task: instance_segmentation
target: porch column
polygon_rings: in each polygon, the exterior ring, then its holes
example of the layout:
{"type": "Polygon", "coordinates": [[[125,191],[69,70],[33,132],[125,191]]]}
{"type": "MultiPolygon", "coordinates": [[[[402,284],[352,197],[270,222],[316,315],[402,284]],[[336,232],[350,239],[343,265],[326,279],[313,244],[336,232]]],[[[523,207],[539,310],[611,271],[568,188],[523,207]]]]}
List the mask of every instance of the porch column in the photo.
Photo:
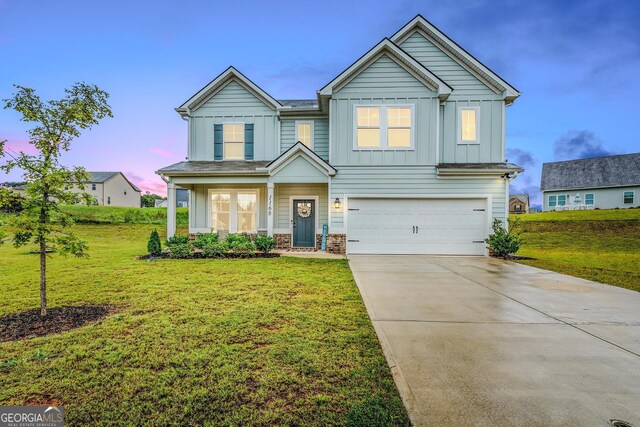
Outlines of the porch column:
{"type": "Polygon", "coordinates": [[[175,184],[170,181],[167,185],[167,238],[173,237],[176,232],[176,191],[175,184]]]}
{"type": "Polygon", "coordinates": [[[267,233],[269,236],[273,236],[274,214],[274,183],[267,183],[267,233]]]}

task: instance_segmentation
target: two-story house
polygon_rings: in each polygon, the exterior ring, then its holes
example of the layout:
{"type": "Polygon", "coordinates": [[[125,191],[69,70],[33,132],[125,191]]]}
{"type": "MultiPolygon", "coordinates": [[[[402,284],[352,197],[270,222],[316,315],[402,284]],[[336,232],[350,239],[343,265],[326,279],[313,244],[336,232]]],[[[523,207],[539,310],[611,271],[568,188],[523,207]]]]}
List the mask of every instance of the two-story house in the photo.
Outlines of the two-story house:
{"type": "Polygon", "coordinates": [[[504,219],[508,213],[508,182],[523,169],[505,161],[505,110],[521,93],[419,15],[392,36],[381,41],[317,92],[316,100],[277,100],[231,66],[175,110],[189,123],[188,160],[157,170],[168,186],[168,235],[175,234],[175,193],[177,187],[190,189],[189,232],[227,232],[266,233],[275,237],[279,248],[320,246],[324,225],[328,252],[400,254],[486,254],[485,240],[493,218],[504,219]]]}

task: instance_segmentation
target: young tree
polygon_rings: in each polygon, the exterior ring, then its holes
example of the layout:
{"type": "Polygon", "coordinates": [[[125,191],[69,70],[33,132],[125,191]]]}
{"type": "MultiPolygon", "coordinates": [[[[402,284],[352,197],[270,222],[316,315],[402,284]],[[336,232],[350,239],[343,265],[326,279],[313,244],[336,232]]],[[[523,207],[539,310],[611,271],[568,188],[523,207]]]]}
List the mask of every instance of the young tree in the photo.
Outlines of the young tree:
{"type": "Polygon", "coordinates": [[[141,196],[141,203],[142,207],[154,207],[155,205],[155,200],[159,199],[163,201],[164,198],[158,195],[150,193],[148,190],[144,195],[141,196]]]}
{"type": "Polygon", "coordinates": [[[40,286],[41,316],[46,316],[46,272],[47,250],[58,249],[62,255],[70,254],[80,257],[87,255],[86,242],[64,229],[73,223],[71,218],[59,209],[59,205],[80,202],[90,203],[92,197],[84,191],[84,184],[89,178],[88,173],[81,167],[68,168],[60,164],[60,154],[69,150],[71,141],[80,135],[81,130],[89,129],[105,117],[113,117],[107,101],[109,95],[94,85],[76,83],[66,90],[63,99],[42,102],[33,89],[15,85],[17,91],[12,98],[4,99],[5,109],[14,109],[22,115],[21,120],[36,124],[29,131],[29,142],[38,153],[33,155],[21,152],[14,155],[5,152],[4,142],[0,142],[0,157],[7,157],[6,163],[0,165],[0,169],[7,173],[15,168],[21,169],[26,186],[22,211],[10,219],[14,245],[19,247],[31,242],[38,244],[40,263],[40,286]]]}

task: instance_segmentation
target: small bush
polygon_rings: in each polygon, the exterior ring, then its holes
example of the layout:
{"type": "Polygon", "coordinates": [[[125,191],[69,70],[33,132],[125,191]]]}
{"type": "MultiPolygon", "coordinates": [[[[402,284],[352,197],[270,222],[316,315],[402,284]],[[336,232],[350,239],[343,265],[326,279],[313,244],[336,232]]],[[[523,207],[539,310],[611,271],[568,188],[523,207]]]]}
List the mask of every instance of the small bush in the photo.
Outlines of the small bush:
{"type": "Polygon", "coordinates": [[[166,242],[166,246],[170,246],[178,244],[185,244],[189,243],[189,236],[187,235],[183,236],[179,235],[175,235],[172,237],[167,239],[166,242]]]}
{"type": "Polygon", "coordinates": [[[201,247],[203,256],[210,258],[219,258],[223,257],[227,254],[228,250],[228,246],[224,242],[212,241],[207,242],[201,247]]]}
{"type": "Polygon", "coordinates": [[[508,220],[509,230],[504,227],[503,222],[499,219],[494,219],[492,226],[494,232],[485,241],[488,245],[489,250],[491,255],[504,258],[508,256],[516,253],[519,249],[523,242],[520,236],[521,232],[516,231],[520,223],[520,218],[516,218],[515,220],[508,220]]]}
{"type": "Polygon", "coordinates": [[[256,235],[254,242],[257,249],[264,253],[268,253],[275,248],[276,242],[274,238],[270,236],[262,235],[256,235]]]}
{"type": "Polygon", "coordinates": [[[198,234],[195,238],[193,242],[193,246],[201,249],[206,245],[210,243],[217,243],[218,241],[218,237],[219,237],[217,233],[204,233],[202,234],[198,234]]]}
{"type": "Polygon", "coordinates": [[[228,234],[225,239],[226,242],[229,247],[233,247],[236,243],[247,243],[249,242],[249,238],[247,235],[243,234],[228,234]]]}
{"type": "Polygon", "coordinates": [[[16,192],[6,188],[0,186],[0,212],[11,214],[15,214],[21,212],[23,209],[23,204],[26,199],[16,192]]]}
{"type": "Polygon", "coordinates": [[[186,243],[175,243],[168,245],[169,251],[169,257],[175,259],[183,259],[192,257],[193,249],[191,243],[187,241],[186,243]]]}
{"type": "Polygon", "coordinates": [[[231,247],[234,253],[243,256],[255,256],[256,246],[253,242],[249,242],[248,239],[244,242],[240,241],[236,241],[231,247]]]}
{"type": "Polygon", "coordinates": [[[161,242],[159,236],[157,232],[158,231],[154,229],[151,233],[148,242],[147,248],[150,255],[157,256],[161,254],[162,250],[161,242]]]}

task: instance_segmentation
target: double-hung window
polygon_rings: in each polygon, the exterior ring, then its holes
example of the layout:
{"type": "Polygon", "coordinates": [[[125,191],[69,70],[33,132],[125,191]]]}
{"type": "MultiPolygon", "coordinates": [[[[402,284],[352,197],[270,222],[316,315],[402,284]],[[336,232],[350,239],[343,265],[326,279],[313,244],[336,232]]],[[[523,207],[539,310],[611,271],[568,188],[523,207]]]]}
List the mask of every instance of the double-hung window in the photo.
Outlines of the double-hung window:
{"type": "Polygon", "coordinates": [[[224,191],[210,190],[211,210],[211,216],[210,227],[218,231],[254,233],[257,231],[258,217],[258,190],[222,190],[224,191]]]}
{"type": "Polygon", "coordinates": [[[623,203],[626,204],[633,204],[634,202],[634,195],[635,195],[633,191],[625,191],[623,194],[623,203]]]}
{"type": "Polygon", "coordinates": [[[549,196],[548,203],[549,207],[555,207],[557,203],[557,196],[553,195],[551,196],[549,196]]]}
{"type": "Polygon", "coordinates": [[[91,190],[94,191],[96,190],[96,184],[91,184],[91,190]]]}
{"type": "Polygon", "coordinates": [[[566,204],[566,200],[567,196],[563,195],[559,195],[558,198],[558,206],[565,206],[566,204]]]}
{"type": "Polygon", "coordinates": [[[463,144],[472,144],[479,143],[479,107],[460,107],[458,115],[458,143],[463,144]]]}
{"type": "Polygon", "coordinates": [[[295,142],[302,142],[304,145],[313,150],[314,136],[314,121],[295,121],[295,142]]]}
{"type": "Polygon", "coordinates": [[[244,124],[223,124],[223,131],[224,155],[225,160],[232,159],[230,160],[244,159],[244,124]]]}
{"type": "Polygon", "coordinates": [[[413,106],[387,105],[389,106],[357,106],[355,109],[355,120],[354,149],[374,149],[405,150],[413,148],[413,106]]]}
{"type": "Polygon", "coordinates": [[[594,194],[592,193],[589,193],[585,194],[585,205],[594,205],[594,194]]]}

